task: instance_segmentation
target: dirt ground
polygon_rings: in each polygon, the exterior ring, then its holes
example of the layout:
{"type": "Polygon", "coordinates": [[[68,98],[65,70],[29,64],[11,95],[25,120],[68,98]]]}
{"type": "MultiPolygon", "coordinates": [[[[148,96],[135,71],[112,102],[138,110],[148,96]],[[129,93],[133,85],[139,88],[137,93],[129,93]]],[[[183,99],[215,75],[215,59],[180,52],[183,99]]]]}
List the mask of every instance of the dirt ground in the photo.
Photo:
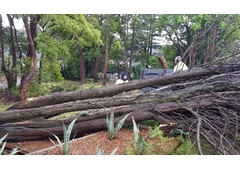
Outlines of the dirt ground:
{"type": "MultiPolygon", "coordinates": [[[[110,155],[113,150],[117,148],[117,150],[114,155],[127,155],[127,148],[130,148],[134,142],[134,135],[132,129],[120,129],[115,136],[111,141],[108,137],[108,132],[103,131],[88,135],[87,136],[71,140],[71,147],[69,155],[96,155],[96,151],[99,150],[104,155],[110,155]]],[[[59,146],[55,146],[50,140],[40,140],[38,141],[13,142],[7,142],[7,147],[10,148],[19,147],[19,150],[21,150],[20,154],[29,155],[62,155],[61,150],[59,146]]],[[[173,147],[176,148],[180,143],[180,141],[176,139],[171,142],[171,146],[169,143],[163,146],[164,154],[168,154],[169,147],[173,147]]],[[[146,129],[141,129],[140,133],[150,144],[151,140],[149,137],[148,130],[146,129]]],[[[57,144],[57,141],[53,141],[57,144]]]]}

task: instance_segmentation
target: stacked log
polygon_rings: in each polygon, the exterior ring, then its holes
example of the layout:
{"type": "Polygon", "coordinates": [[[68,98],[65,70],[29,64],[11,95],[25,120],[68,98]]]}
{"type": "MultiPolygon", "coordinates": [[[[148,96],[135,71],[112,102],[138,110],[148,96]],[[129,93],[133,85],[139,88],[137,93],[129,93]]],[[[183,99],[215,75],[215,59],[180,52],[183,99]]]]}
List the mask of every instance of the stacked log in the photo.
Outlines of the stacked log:
{"type": "Polygon", "coordinates": [[[173,124],[189,134],[194,136],[198,145],[199,153],[202,154],[200,137],[204,137],[207,141],[217,149],[224,154],[238,154],[239,147],[237,143],[240,121],[239,123],[240,109],[239,105],[240,97],[240,64],[225,64],[223,65],[213,66],[206,68],[169,74],[144,80],[134,80],[126,84],[116,85],[86,90],[71,92],[61,92],[22,101],[10,107],[6,110],[0,113],[0,137],[8,133],[8,141],[20,141],[41,139],[52,137],[52,133],[63,138],[63,132],[62,128],[63,124],[69,125],[73,119],[77,117],[72,134],[76,137],[84,136],[87,133],[91,133],[107,129],[106,122],[106,116],[114,110],[115,120],[116,123],[127,114],[131,113],[125,122],[125,126],[132,126],[132,118],[137,122],[154,119],[161,124],[173,124]],[[54,120],[50,118],[69,112],[76,112],[75,116],[61,120],[54,120]],[[140,89],[145,87],[153,87],[156,89],[147,93],[143,93],[140,89]],[[121,95],[123,92],[137,90],[138,92],[127,95],[121,95]]]}

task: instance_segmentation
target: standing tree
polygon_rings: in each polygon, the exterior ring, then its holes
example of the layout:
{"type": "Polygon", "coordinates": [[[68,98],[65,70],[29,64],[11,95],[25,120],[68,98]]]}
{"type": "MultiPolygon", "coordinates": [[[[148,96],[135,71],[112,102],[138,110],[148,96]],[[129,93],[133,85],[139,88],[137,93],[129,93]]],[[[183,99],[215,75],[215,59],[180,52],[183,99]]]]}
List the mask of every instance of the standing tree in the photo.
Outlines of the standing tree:
{"type": "MultiPolygon", "coordinates": [[[[74,53],[78,53],[80,66],[80,70],[81,84],[84,84],[86,81],[85,69],[85,65],[84,48],[91,47],[94,45],[97,46],[102,44],[100,37],[100,32],[96,29],[95,29],[93,25],[87,21],[86,16],[81,14],[71,14],[67,15],[63,14],[59,15],[52,14],[54,15],[43,15],[49,21],[51,26],[48,31],[44,32],[38,37],[38,41],[41,45],[40,50],[45,53],[56,55],[55,59],[64,61],[69,59],[74,53]],[[59,48],[55,51],[51,50],[52,46],[56,50],[56,44],[59,48]],[[46,37],[48,41],[46,44],[46,37]]],[[[67,63],[62,63],[65,64],[67,63]]]]}
{"type": "Polygon", "coordinates": [[[29,27],[28,21],[29,17],[29,15],[24,15],[22,19],[23,19],[24,24],[26,31],[29,43],[29,48],[27,53],[27,57],[29,60],[30,61],[32,61],[32,65],[31,67],[30,62],[29,63],[29,67],[25,67],[26,71],[25,73],[29,73],[27,75],[25,74],[23,75],[20,87],[21,99],[21,100],[25,100],[26,98],[26,93],[29,85],[34,79],[37,75],[38,71],[37,60],[35,44],[34,39],[36,36],[36,29],[37,23],[40,19],[40,15],[30,15],[31,20],[30,23],[31,26],[29,27]],[[32,67],[32,71],[33,72],[29,72],[28,68],[32,67]]]}
{"type": "MultiPolygon", "coordinates": [[[[17,31],[15,30],[14,21],[13,15],[7,14],[7,16],[9,23],[9,32],[10,30],[9,39],[9,53],[8,60],[5,60],[4,47],[4,39],[3,35],[5,35],[3,30],[2,21],[2,14],[1,17],[1,56],[2,63],[1,68],[4,73],[7,80],[9,90],[15,87],[16,86],[17,76],[17,59],[16,42],[16,34],[13,32],[17,31]]],[[[8,42],[7,43],[8,45],[8,42]]]]}
{"type": "Polygon", "coordinates": [[[107,76],[106,77],[107,72],[108,58],[108,41],[109,27],[109,21],[108,14],[106,14],[106,43],[105,41],[106,44],[105,49],[106,47],[105,54],[105,60],[104,69],[103,73],[104,71],[103,86],[106,86],[107,76]]]}

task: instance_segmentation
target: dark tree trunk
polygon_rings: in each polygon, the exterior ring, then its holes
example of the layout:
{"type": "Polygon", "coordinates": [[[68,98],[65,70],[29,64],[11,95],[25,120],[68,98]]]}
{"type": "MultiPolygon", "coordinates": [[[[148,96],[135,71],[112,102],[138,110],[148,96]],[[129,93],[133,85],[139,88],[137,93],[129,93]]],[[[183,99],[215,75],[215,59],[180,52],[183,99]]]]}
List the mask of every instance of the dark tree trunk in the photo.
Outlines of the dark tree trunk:
{"type": "Polygon", "coordinates": [[[79,42],[77,38],[77,48],[79,53],[80,67],[81,80],[81,84],[85,84],[86,83],[86,79],[85,66],[85,62],[83,53],[81,45],[80,46],[79,42]]]}
{"type": "Polygon", "coordinates": [[[98,75],[100,63],[101,61],[101,56],[99,55],[97,55],[96,58],[94,70],[94,83],[97,83],[99,79],[98,75]]]}
{"type": "Polygon", "coordinates": [[[10,41],[11,45],[12,61],[12,65],[9,78],[8,81],[8,88],[10,89],[16,86],[17,76],[17,70],[16,65],[17,67],[16,63],[17,59],[16,52],[15,42],[14,33],[14,26],[13,17],[9,14],[7,14],[8,20],[9,20],[10,30],[10,41]]]}
{"type": "Polygon", "coordinates": [[[128,23],[129,21],[128,14],[125,14],[125,18],[124,29],[125,36],[124,39],[124,45],[125,59],[125,70],[124,71],[128,73],[128,48],[127,44],[128,38],[128,23]]]}
{"type": "Polygon", "coordinates": [[[103,84],[101,85],[106,86],[107,80],[107,72],[108,58],[108,49],[109,51],[108,47],[109,43],[108,42],[109,26],[109,17],[107,13],[106,16],[106,40],[105,44],[106,42],[105,55],[105,61],[103,73],[104,77],[103,78],[103,84]]]}
{"type": "Polygon", "coordinates": [[[0,13],[0,37],[1,49],[0,53],[1,51],[1,69],[4,73],[7,78],[9,74],[9,73],[7,69],[6,68],[4,54],[4,39],[3,35],[4,35],[2,23],[2,16],[0,13]]]}

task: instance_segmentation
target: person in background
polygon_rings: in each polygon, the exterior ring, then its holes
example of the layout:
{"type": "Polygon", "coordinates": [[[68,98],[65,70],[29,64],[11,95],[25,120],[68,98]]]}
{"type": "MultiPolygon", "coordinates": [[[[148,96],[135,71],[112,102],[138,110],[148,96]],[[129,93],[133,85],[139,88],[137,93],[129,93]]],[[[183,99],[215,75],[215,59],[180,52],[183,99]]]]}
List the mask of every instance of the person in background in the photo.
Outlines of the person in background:
{"type": "Polygon", "coordinates": [[[185,71],[189,69],[188,68],[184,62],[182,60],[181,56],[177,56],[175,59],[175,63],[176,65],[174,67],[173,72],[181,71],[185,71]]]}
{"type": "Polygon", "coordinates": [[[115,85],[119,84],[123,84],[128,82],[128,78],[127,73],[122,73],[121,78],[116,81],[115,85]]]}

